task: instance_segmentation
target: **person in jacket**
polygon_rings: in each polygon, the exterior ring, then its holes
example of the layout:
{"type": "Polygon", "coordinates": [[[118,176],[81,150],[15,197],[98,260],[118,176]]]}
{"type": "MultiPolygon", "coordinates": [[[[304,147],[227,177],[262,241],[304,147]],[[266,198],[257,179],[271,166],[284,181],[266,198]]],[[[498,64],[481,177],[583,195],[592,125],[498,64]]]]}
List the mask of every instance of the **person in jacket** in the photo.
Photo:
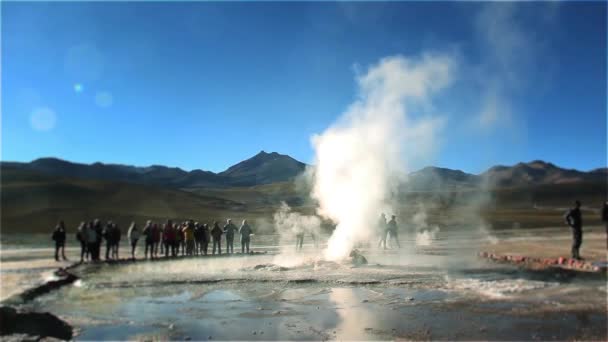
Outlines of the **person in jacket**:
{"type": "Polygon", "coordinates": [[[165,257],[167,258],[172,254],[174,235],[173,229],[173,225],[172,220],[168,219],[165,224],[164,226],[162,239],[163,241],[165,257]]]}
{"type": "Polygon", "coordinates": [[[573,236],[572,246],[571,250],[572,258],[579,260],[581,259],[580,254],[580,248],[582,244],[583,235],[582,228],[583,223],[581,209],[580,211],[581,202],[577,200],[575,203],[575,207],[569,210],[564,216],[566,222],[571,228],[573,236]]]}
{"type": "Polygon", "coordinates": [[[159,224],[154,223],[153,226],[153,250],[154,258],[157,258],[158,256],[159,251],[159,247],[161,240],[162,233],[161,228],[159,224]]]}
{"type": "Polygon", "coordinates": [[[247,224],[247,220],[243,220],[242,223],[241,227],[239,229],[239,233],[241,238],[240,243],[241,241],[241,250],[242,254],[244,254],[246,249],[246,253],[249,254],[250,252],[250,237],[252,234],[252,230],[248,223],[247,224]]]}
{"type": "Polygon", "coordinates": [[[202,255],[202,238],[203,240],[202,226],[199,222],[195,222],[194,225],[194,238],[195,244],[194,251],[194,255],[202,255]]]}
{"type": "Polygon", "coordinates": [[[183,256],[185,251],[185,247],[183,230],[185,227],[185,222],[182,222],[182,224],[178,225],[176,232],[176,234],[177,254],[183,256]]]}
{"type": "Polygon", "coordinates": [[[234,241],[234,236],[235,234],[238,230],[236,226],[231,222],[231,219],[227,219],[227,222],[223,229],[224,232],[226,236],[226,253],[230,254],[234,253],[233,249],[234,241]]]}
{"type": "Polygon", "coordinates": [[[154,246],[154,230],[153,225],[151,220],[148,220],[145,226],[142,231],[142,234],[145,239],[145,251],[144,255],[145,259],[148,259],[148,254],[151,260],[154,258],[153,250],[154,246]]]}
{"type": "Polygon", "coordinates": [[[55,243],[55,260],[60,262],[59,255],[60,250],[61,252],[61,256],[63,260],[68,260],[65,256],[65,249],[66,233],[64,221],[60,221],[55,228],[52,235],[52,239],[55,243]]]}
{"type": "Polygon", "coordinates": [[[398,248],[400,248],[400,245],[398,237],[398,229],[396,221],[396,216],[392,215],[390,220],[387,224],[387,238],[390,243],[391,236],[393,238],[398,248]]]}
{"type": "Polygon", "coordinates": [[[130,243],[131,249],[131,257],[134,261],[135,259],[135,252],[138,240],[139,240],[140,236],[140,232],[135,222],[132,222],[128,229],[127,236],[130,243]]]}
{"type": "Polygon", "coordinates": [[[83,221],[82,221],[78,227],[77,230],[76,235],[76,239],[79,243],[81,248],[80,257],[80,263],[83,263],[87,258],[88,260],[88,253],[86,235],[87,223],[83,221]]]}
{"type": "Polygon", "coordinates": [[[181,235],[179,231],[180,226],[176,223],[174,223],[173,226],[173,234],[172,255],[173,257],[177,257],[179,252],[180,244],[180,242],[178,236],[180,236],[181,235]]]}
{"type": "Polygon", "coordinates": [[[160,238],[158,245],[160,249],[160,251],[159,253],[161,257],[164,253],[164,245],[165,247],[164,238],[165,234],[164,233],[166,226],[165,224],[159,224],[160,238]]]}
{"type": "Polygon", "coordinates": [[[102,235],[106,243],[106,248],[105,259],[110,261],[111,257],[110,253],[113,248],[114,244],[114,240],[113,225],[112,221],[108,221],[102,232],[102,235]]]}
{"type": "Polygon", "coordinates": [[[603,204],[601,215],[601,219],[605,226],[607,241],[607,250],[608,248],[608,201],[605,201],[603,204]]]}
{"type": "Polygon", "coordinates": [[[122,236],[122,232],[119,226],[115,223],[114,222],[112,231],[113,235],[113,240],[112,257],[116,260],[120,259],[119,258],[119,249],[120,243],[122,236]]]}
{"type": "Polygon", "coordinates": [[[87,228],[85,231],[85,236],[87,243],[87,248],[89,252],[91,261],[97,261],[96,255],[96,251],[97,235],[95,228],[95,221],[92,221],[87,224],[87,228]]]}
{"type": "Polygon", "coordinates": [[[206,256],[208,252],[208,246],[211,240],[210,230],[208,224],[204,223],[201,229],[202,241],[202,253],[206,256]]]}
{"type": "Polygon", "coordinates": [[[188,256],[192,256],[194,252],[195,241],[194,236],[194,223],[190,220],[188,221],[187,221],[185,226],[182,231],[184,236],[184,243],[186,247],[186,255],[188,256]]]}
{"type": "Polygon", "coordinates": [[[212,254],[216,254],[216,248],[217,246],[218,254],[221,255],[221,237],[223,233],[223,231],[220,227],[217,221],[215,221],[213,227],[210,232],[211,236],[212,236],[213,242],[212,254]]]}
{"type": "Polygon", "coordinates": [[[102,226],[101,220],[97,219],[94,220],[95,242],[95,256],[94,260],[99,262],[100,258],[100,254],[103,237],[103,224],[102,226]]]}

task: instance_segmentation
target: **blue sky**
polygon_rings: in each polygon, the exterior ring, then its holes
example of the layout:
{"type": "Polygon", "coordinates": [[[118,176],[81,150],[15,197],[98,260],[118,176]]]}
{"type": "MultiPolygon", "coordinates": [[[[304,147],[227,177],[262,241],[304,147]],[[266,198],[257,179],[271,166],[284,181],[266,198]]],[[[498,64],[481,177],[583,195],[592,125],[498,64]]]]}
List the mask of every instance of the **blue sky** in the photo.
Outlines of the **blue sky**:
{"type": "Polygon", "coordinates": [[[473,2],[306,3],[248,2],[227,3],[95,2],[33,3],[2,2],[2,160],[27,161],[50,155],[87,164],[96,161],[141,165],[160,164],[185,168],[219,171],[262,150],[284,153],[306,162],[314,160],[309,137],[330,127],[357,97],[356,75],[386,56],[420,56],[428,52],[449,55],[457,65],[453,83],[432,99],[431,111],[445,118],[446,125],[437,139],[439,147],[426,163],[478,173],[494,165],[541,159],[566,167],[587,170],[606,165],[606,3],[495,3],[473,2]]]}

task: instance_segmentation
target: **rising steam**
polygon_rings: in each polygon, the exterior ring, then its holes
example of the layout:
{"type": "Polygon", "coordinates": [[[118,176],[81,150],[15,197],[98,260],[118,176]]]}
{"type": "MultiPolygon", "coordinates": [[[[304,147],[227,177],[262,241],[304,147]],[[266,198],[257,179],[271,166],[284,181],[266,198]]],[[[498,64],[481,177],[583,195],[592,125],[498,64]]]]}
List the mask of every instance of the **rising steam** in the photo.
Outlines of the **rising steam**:
{"type": "Polygon", "coordinates": [[[375,233],[375,225],[381,212],[396,214],[396,208],[392,206],[397,185],[412,165],[432,153],[443,122],[441,117],[421,114],[422,109],[432,108],[429,96],[450,84],[453,66],[452,59],[444,56],[425,55],[419,58],[411,59],[400,56],[384,58],[377,64],[370,67],[366,73],[358,76],[359,97],[343,114],[338,121],[321,134],[313,136],[312,141],[315,152],[315,169],[311,196],[319,202],[318,214],[335,222],[337,226],[329,240],[324,255],[327,260],[337,260],[345,258],[357,243],[371,240],[375,233]]]}

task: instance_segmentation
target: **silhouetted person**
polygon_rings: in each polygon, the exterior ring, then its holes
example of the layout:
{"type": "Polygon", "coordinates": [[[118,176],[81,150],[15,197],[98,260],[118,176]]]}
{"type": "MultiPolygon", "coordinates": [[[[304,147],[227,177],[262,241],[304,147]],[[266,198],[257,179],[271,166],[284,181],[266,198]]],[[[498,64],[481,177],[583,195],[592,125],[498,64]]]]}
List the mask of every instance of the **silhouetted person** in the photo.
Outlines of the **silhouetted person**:
{"type": "Polygon", "coordinates": [[[114,241],[113,225],[112,221],[108,221],[103,231],[102,235],[106,242],[106,248],[105,259],[107,260],[111,259],[111,257],[110,253],[113,248],[115,242],[114,241]]]}
{"type": "Polygon", "coordinates": [[[171,220],[167,220],[164,227],[163,232],[162,241],[163,239],[165,257],[168,257],[173,255],[172,250],[173,252],[173,248],[175,237],[175,233],[173,228],[173,224],[171,220]]]}
{"type": "Polygon", "coordinates": [[[114,240],[114,244],[112,252],[113,253],[113,257],[117,260],[119,259],[119,250],[120,242],[122,238],[122,232],[119,226],[115,223],[114,222],[113,228],[114,240]]]}
{"type": "Polygon", "coordinates": [[[202,254],[202,242],[203,238],[202,225],[198,223],[200,222],[195,222],[194,225],[194,243],[195,241],[194,254],[197,255],[202,254]]]}
{"type": "Polygon", "coordinates": [[[153,231],[153,254],[156,259],[158,256],[159,250],[159,246],[161,242],[162,232],[161,226],[158,224],[154,223],[153,226],[152,233],[153,231]]]}
{"type": "Polygon", "coordinates": [[[95,219],[93,227],[95,234],[94,256],[94,261],[99,261],[103,234],[103,227],[101,222],[99,219],[95,219]]]}
{"type": "Polygon", "coordinates": [[[140,232],[135,222],[132,222],[129,228],[127,233],[131,248],[131,257],[134,261],[135,257],[135,252],[138,240],[139,240],[140,236],[140,232]]]}
{"type": "Polygon", "coordinates": [[[202,253],[207,256],[208,250],[208,246],[211,241],[211,236],[209,227],[207,224],[203,224],[202,229],[201,227],[202,243],[202,253]]]}
{"type": "Polygon", "coordinates": [[[608,201],[607,201],[603,203],[603,205],[601,215],[602,222],[604,223],[606,232],[607,242],[607,249],[608,247],[608,201]]]}
{"type": "Polygon", "coordinates": [[[179,251],[180,243],[178,239],[179,233],[179,225],[176,223],[173,224],[172,235],[172,255],[173,257],[177,257],[179,251]]]}
{"type": "Polygon", "coordinates": [[[160,253],[161,257],[165,252],[165,247],[164,249],[165,244],[164,239],[166,226],[165,224],[161,224],[159,225],[160,235],[160,242],[159,240],[160,253]]]}
{"type": "Polygon", "coordinates": [[[298,251],[302,250],[303,246],[304,234],[305,233],[303,229],[301,227],[297,226],[295,229],[296,243],[296,250],[298,251]]]}
{"type": "Polygon", "coordinates": [[[226,224],[224,227],[224,232],[226,235],[226,253],[230,254],[234,253],[233,249],[234,241],[234,236],[238,229],[231,221],[231,219],[228,219],[226,224]]]}
{"type": "Polygon", "coordinates": [[[79,243],[81,248],[80,259],[80,263],[84,262],[85,258],[88,259],[88,253],[86,235],[86,231],[87,223],[83,221],[84,222],[81,222],[77,229],[76,235],[76,239],[79,243]]]}
{"type": "Polygon", "coordinates": [[[145,251],[144,256],[147,260],[148,256],[148,252],[149,254],[151,259],[154,258],[153,250],[154,246],[154,229],[151,221],[149,220],[148,220],[143,230],[142,231],[142,235],[144,236],[145,240],[145,251]]]}
{"type": "Polygon", "coordinates": [[[86,225],[85,234],[84,233],[86,240],[88,253],[89,251],[90,258],[92,261],[96,261],[96,255],[95,250],[96,246],[97,236],[94,226],[95,222],[91,221],[86,225]]]}
{"type": "Polygon", "coordinates": [[[223,233],[223,232],[219,225],[217,221],[215,221],[213,227],[210,232],[213,240],[213,244],[212,253],[215,254],[216,250],[216,246],[218,250],[218,254],[222,255],[221,254],[221,237],[223,233]]]}
{"type": "Polygon", "coordinates": [[[63,260],[68,260],[65,256],[65,250],[66,232],[64,222],[60,221],[56,227],[52,235],[52,239],[55,243],[55,261],[59,261],[59,253],[61,250],[61,256],[63,260]]]}
{"type": "Polygon", "coordinates": [[[184,237],[183,230],[185,226],[185,222],[178,226],[175,232],[176,233],[176,237],[177,251],[178,255],[183,255],[185,251],[184,237]]]}
{"type": "Polygon", "coordinates": [[[250,250],[250,237],[252,234],[252,230],[248,223],[247,224],[247,220],[243,220],[242,223],[241,227],[239,228],[239,232],[241,236],[241,247],[242,253],[245,253],[245,249],[247,254],[249,254],[250,250]]]}
{"type": "Polygon", "coordinates": [[[398,229],[396,221],[396,216],[392,215],[390,220],[387,224],[387,233],[388,231],[387,238],[389,243],[391,238],[392,237],[397,245],[398,248],[400,248],[400,245],[398,237],[398,229]]]}
{"type": "Polygon", "coordinates": [[[386,217],[384,213],[382,213],[378,221],[376,229],[378,233],[379,238],[378,245],[379,248],[382,247],[385,249],[387,248],[386,243],[387,236],[388,232],[388,229],[386,217]]]}
{"type": "Polygon", "coordinates": [[[577,200],[575,203],[575,208],[571,209],[564,215],[566,222],[571,228],[573,236],[572,247],[571,252],[573,260],[574,259],[580,260],[580,248],[582,244],[583,235],[582,228],[582,215],[580,209],[581,203],[577,200]]]}

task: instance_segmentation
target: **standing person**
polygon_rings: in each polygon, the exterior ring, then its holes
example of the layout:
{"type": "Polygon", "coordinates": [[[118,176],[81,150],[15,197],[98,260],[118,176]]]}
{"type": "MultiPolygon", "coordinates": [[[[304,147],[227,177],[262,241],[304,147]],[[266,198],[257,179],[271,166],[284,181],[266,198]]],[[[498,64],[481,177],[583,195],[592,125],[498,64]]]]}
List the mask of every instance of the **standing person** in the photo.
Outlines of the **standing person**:
{"type": "Polygon", "coordinates": [[[86,226],[87,226],[86,222],[82,221],[78,227],[77,230],[76,235],[76,239],[80,244],[81,249],[80,258],[80,263],[83,263],[86,257],[88,259],[87,245],[86,236],[86,226]]]}
{"type": "Polygon", "coordinates": [[[221,255],[221,237],[223,233],[223,232],[219,225],[217,221],[214,221],[214,225],[210,232],[211,235],[213,240],[213,244],[212,253],[215,254],[216,250],[216,246],[218,250],[218,254],[221,255]]]}
{"type": "Polygon", "coordinates": [[[305,234],[303,229],[299,226],[297,226],[295,227],[296,245],[296,249],[297,251],[301,251],[303,247],[303,243],[304,237],[305,234]]]}
{"type": "Polygon", "coordinates": [[[159,224],[160,238],[159,242],[160,252],[161,257],[164,253],[164,244],[165,246],[164,239],[165,234],[164,232],[166,228],[166,225],[164,224],[159,224]]]}
{"type": "Polygon", "coordinates": [[[103,230],[102,235],[106,242],[106,247],[105,260],[107,260],[111,259],[110,252],[113,249],[114,241],[113,225],[112,221],[108,221],[106,225],[103,230]]]}
{"type": "Polygon", "coordinates": [[[203,237],[202,232],[202,225],[198,223],[200,222],[195,222],[194,225],[194,242],[195,240],[194,254],[197,255],[202,254],[201,247],[202,249],[202,241],[203,237]]]}
{"type": "Polygon", "coordinates": [[[390,243],[390,238],[392,237],[397,245],[398,248],[400,248],[400,245],[398,237],[398,229],[396,221],[396,216],[392,215],[390,220],[387,225],[387,229],[388,235],[387,233],[387,238],[390,243]]]}
{"type": "Polygon", "coordinates": [[[250,251],[250,237],[252,234],[252,230],[250,226],[248,225],[247,220],[243,220],[242,223],[241,227],[239,228],[239,232],[241,236],[241,246],[242,254],[245,254],[245,248],[248,255],[250,251]]]}
{"type": "Polygon", "coordinates": [[[378,247],[378,248],[382,247],[386,250],[386,242],[388,231],[388,227],[386,217],[384,213],[382,213],[377,224],[376,230],[379,236],[378,247]]]}
{"type": "Polygon", "coordinates": [[[605,201],[603,204],[602,212],[601,214],[601,218],[605,226],[606,233],[607,239],[607,249],[608,247],[608,201],[605,201]]]}
{"type": "Polygon", "coordinates": [[[55,243],[55,260],[60,261],[59,257],[59,253],[61,249],[61,255],[63,260],[68,260],[65,256],[65,249],[66,233],[64,221],[60,221],[57,225],[52,235],[52,239],[55,243]]]}
{"type": "Polygon", "coordinates": [[[95,243],[94,250],[95,256],[94,260],[99,262],[100,258],[100,255],[101,247],[103,236],[103,227],[100,219],[95,219],[94,222],[95,239],[95,243]]]}
{"type": "Polygon", "coordinates": [[[177,223],[174,223],[173,225],[172,234],[173,232],[172,241],[172,255],[173,257],[177,257],[179,249],[179,246],[180,244],[178,240],[179,232],[179,227],[177,223]]]}
{"type": "Polygon", "coordinates": [[[115,223],[114,222],[112,231],[113,235],[113,239],[114,245],[113,243],[112,255],[115,260],[119,260],[119,249],[120,243],[122,236],[122,232],[119,226],[115,223]]]}
{"type": "Polygon", "coordinates": [[[145,238],[145,249],[144,258],[147,259],[148,257],[148,252],[151,260],[152,259],[154,258],[153,252],[154,244],[154,235],[152,221],[148,220],[143,230],[142,229],[142,234],[145,238]]]}
{"type": "Polygon", "coordinates": [[[176,236],[177,254],[178,255],[184,255],[184,238],[183,229],[185,228],[185,224],[183,222],[182,224],[177,226],[177,228],[175,232],[176,236]]]}
{"type": "Polygon", "coordinates": [[[206,256],[208,252],[208,247],[209,243],[211,240],[210,230],[207,224],[205,222],[202,227],[201,231],[202,239],[202,253],[206,256]]]}
{"type": "Polygon", "coordinates": [[[575,207],[571,209],[564,215],[566,223],[571,227],[573,238],[572,246],[571,250],[572,258],[578,260],[582,259],[580,256],[580,248],[582,244],[583,235],[582,228],[583,221],[582,220],[582,215],[580,209],[581,203],[577,199],[575,202],[575,207]]]}
{"type": "Polygon", "coordinates": [[[87,249],[89,253],[90,259],[90,260],[94,261],[98,260],[96,258],[95,250],[96,246],[97,236],[94,226],[95,223],[96,222],[92,221],[87,224],[85,231],[85,236],[87,243],[87,249]]]}
{"type": "Polygon", "coordinates": [[[186,248],[186,255],[188,256],[192,256],[194,251],[194,243],[195,245],[194,236],[194,223],[190,220],[186,222],[186,226],[183,229],[184,241],[186,248]]]}
{"type": "Polygon", "coordinates": [[[226,253],[230,254],[234,253],[233,249],[234,239],[235,232],[239,229],[233,224],[232,225],[231,219],[227,219],[227,222],[223,229],[225,234],[226,234],[226,253]]]}
{"type": "Polygon", "coordinates": [[[173,225],[171,220],[167,220],[167,221],[164,226],[162,239],[163,239],[165,257],[169,257],[171,254],[171,252],[173,244],[174,236],[173,229],[173,225]]]}
{"type": "Polygon", "coordinates": [[[135,222],[132,222],[128,230],[128,239],[130,243],[131,247],[131,257],[134,261],[135,259],[135,251],[140,235],[140,233],[135,222]]]}
{"type": "Polygon", "coordinates": [[[161,229],[159,224],[154,223],[153,226],[153,254],[156,259],[158,257],[159,247],[161,240],[161,236],[162,234],[161,229]]]}

